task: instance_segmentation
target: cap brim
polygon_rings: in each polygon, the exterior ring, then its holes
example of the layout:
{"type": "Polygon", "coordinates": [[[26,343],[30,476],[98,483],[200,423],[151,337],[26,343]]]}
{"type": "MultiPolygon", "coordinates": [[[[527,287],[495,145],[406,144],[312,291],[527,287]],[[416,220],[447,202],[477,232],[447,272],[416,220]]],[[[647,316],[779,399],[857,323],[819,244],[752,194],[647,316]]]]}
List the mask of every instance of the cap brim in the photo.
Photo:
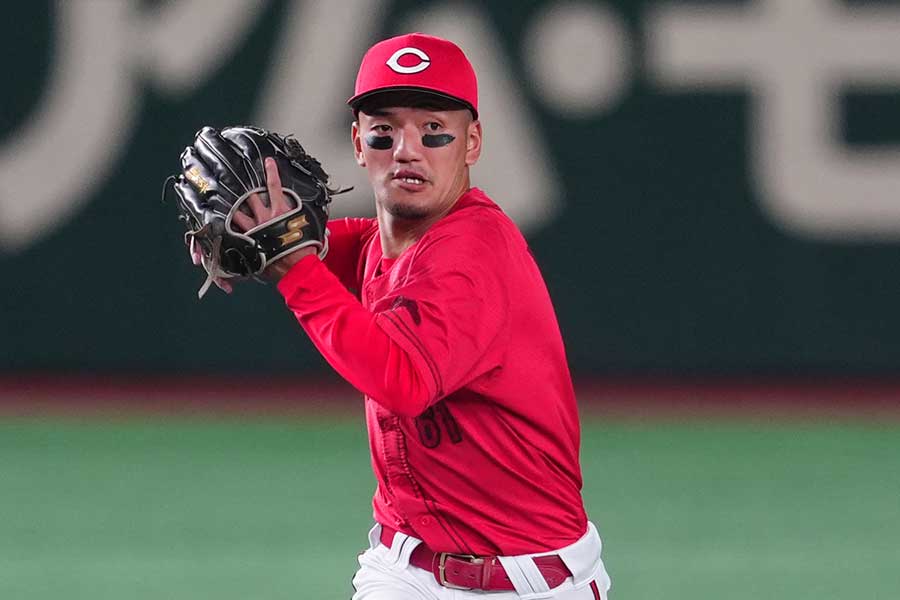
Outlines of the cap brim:
{"type": "Polygon", "coordinates": [[[350,98],[346,103],[354,110],[358,110],[360,105],[364,100],[383,93],[408,91],[411,92],[418,92],[439,97],[459,103],[461,105],[472,113],[474,118],[478,119],[478,112],[471,104],[460,98],[452,95],[443,93],[430,88],[411,86],[388,86],[359,94],[350,98]]]}

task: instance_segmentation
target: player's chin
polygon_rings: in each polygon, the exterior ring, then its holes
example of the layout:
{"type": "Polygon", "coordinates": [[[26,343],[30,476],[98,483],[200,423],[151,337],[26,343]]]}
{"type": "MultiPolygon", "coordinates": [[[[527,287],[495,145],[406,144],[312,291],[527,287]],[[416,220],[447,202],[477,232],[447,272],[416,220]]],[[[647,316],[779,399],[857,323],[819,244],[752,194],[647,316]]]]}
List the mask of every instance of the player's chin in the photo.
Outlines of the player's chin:
{"type": "Polygon", "coordinates": [[[428,218],[431,214],[427,207],[408,202],[396,201],[389,201],[384,204],[385,210],[394,217],[407,220],[419,220],[428,218]]]}

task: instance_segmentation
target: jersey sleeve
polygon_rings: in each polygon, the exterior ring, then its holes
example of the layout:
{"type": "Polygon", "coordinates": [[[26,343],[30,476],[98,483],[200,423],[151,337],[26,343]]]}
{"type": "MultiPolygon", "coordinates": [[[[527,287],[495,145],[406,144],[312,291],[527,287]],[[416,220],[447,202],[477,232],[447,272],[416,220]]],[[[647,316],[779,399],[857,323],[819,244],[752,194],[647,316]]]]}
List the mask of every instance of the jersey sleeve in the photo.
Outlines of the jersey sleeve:
{"type": "Polygon", "coordinates": [[[316,347],[331,366],[354,387],[395,413],[407,416],[417,416],[425,409],[436,392],[429,378],[423,376],[425,368],[416,357],[410,355],[378,326],[375,315],[364,307],[360,302],[316,256],[307,256],[294,265],[278,283],[278,288],[284,297],[287,305],[316,347]]]}
{"type": "Polygon", "coordinates": [[[360,276],[359,272],[360,256],[363,247],[364,241],[373,235],[375,230],[375,220],[366,218],[345,218],[329,221],[328,226],[328,252],[325,258],[325,264],[337,277],[345,287],[354,290],[358,290],[360,276]]]}
{"type": "Polygon", "coordinates": [[[305,257],[277,284],[288,306],[326,360],[355,387],[395,414],[417,416],[438,400],[499,365],[506,314],[507,297],[493,268],[487,268],[476,256],[482,249],[445,239],[433,239],[421,247],[399,285],[370,308],[366,308],[342,286],[335,276],[314,257],[305,257]]]}

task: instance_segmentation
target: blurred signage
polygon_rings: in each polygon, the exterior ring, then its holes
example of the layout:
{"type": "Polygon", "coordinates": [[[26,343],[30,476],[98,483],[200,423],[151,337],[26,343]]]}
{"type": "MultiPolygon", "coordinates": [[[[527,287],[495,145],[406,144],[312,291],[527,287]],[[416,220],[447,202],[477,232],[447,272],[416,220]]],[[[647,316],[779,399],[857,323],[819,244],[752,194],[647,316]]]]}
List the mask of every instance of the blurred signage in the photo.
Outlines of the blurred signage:
{"type": "MultiPolygon", "coordinates": [[[[420,30],[452,37],[466,48],[480,72],[488,148],[477,174],[483,187],[505,190],[507,211],[529,232],[549,222],[560,207],[558,170],[526,98],[531,94],[550,112],[573,121],[605,115],[626,97],[636,78],[664,93],[745,90],[752,94],[748,162],[758,200],[771,219],[788,230],[812,237],[849,239],[900,238],[900,154],[896,147],[851,149],[840,141],[842,92],[853,86],[875,90],[900,88],[900,8],[881,5],[848,6],[840,2],[817,0],[759,0],[739,3],[649,3],[635,32],[616,8],[605,2],[546,2],[524,22],[517,70],[499,44],[501,35],[479,3],[435,2],[405,12],[393,31],[420,30]]],[[[171,98],[187,97],[224,67],[269,4],[258,0],[177,0],[148,9],[136,0],[113,2],[76,1],[56,3],[53,25],[55,48],[48,86],[30,118],[0,144],[0,245],[8,251],[29,246],[79,210],[113,172],[110,157],[121,155],[132,139],[147,82],[171,98]],[[67,159],[54,162],[53,177],[47,177],[47,160],[65,139],[67,159]]],[[[340,183],[364,187],[364,176],[347,158],[347,110],[342,106],[364,47],[384,30],[389,3],[379,0],[345,0],[337,3],[289,2],[266,72],[246,82],[261,89],[251,122],[294,133],[315,149],[340,183]]],[[[342,208],[345,214],[368,213],[370,200],[361,194],[342,208]]]]}
{"type": "Polygon", "coordinates": [[[900,2],[852,0],[588,1],[310,0],[69,0],[9,3],[0,26],[0,54],[8,80],[0,92],[0,261],[8,283],[0,297],[0,369],[147,370],[317,370],[325,367],[271,292],[248,284],[228,298],[212,295],[198,306],[194,292],[203,278],[188,262],[173,208],[159,202],[162,180],[177,169],[178,154],[203,124],[251,123],[294,134],[326,166],[336,184],[357,188],[334,201],[334,216],[371,214],[373,202],[365,173],[353,160],[347,105],[361,55],[374,40],[415,29],[452,38],[466,49],[479,74],[485,149],[472,177],[523,227],[553,296],[574,370],[593,373],[895,372],[900,366],[900,280],[895,276],[900,232],[900,2]],[[206,341],[201,354],[192,347],[199,334],[206,341]]]}

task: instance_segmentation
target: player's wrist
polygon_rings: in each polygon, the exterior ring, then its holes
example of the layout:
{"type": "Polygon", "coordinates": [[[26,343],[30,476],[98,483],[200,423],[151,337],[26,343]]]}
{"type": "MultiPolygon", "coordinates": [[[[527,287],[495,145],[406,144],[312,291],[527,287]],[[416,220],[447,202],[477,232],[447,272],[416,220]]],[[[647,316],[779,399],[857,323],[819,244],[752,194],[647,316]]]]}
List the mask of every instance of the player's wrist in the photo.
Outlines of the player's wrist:
{"type": "Polygon", "coordinates": [[[291,253],[281,258],[266,268],[262,275],[267,280],[276,283],[282,279],[293,267],[303,259],[308,256],[316,255],[317,248],[313,246],[308,246],[291,253]]]}

